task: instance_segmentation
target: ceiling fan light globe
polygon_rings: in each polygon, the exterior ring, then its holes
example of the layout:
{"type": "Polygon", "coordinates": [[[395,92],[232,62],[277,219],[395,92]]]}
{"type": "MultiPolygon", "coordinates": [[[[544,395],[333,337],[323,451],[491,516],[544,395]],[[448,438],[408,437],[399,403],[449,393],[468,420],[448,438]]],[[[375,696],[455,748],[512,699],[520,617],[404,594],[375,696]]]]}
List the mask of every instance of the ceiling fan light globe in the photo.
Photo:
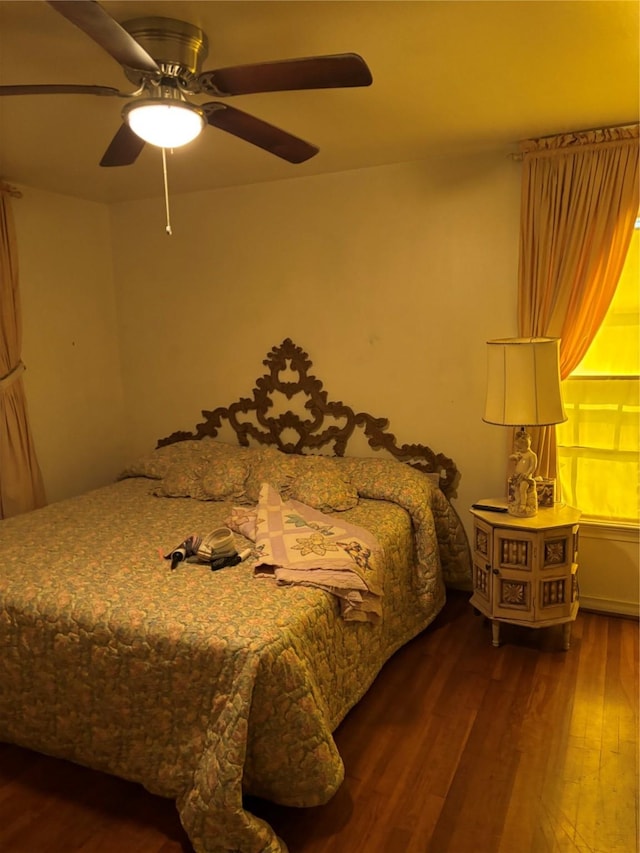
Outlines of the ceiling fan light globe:
{"type": "Polygon", "coordinates": [[[126,106],[123,111],[123,116],[133,132],[150,144],[164,148],[176,148],[187,144],[199,135],[205,124],[203,114],[198,108],[186,103],[164,103],[153,100],[135,102],[126,106]]]}

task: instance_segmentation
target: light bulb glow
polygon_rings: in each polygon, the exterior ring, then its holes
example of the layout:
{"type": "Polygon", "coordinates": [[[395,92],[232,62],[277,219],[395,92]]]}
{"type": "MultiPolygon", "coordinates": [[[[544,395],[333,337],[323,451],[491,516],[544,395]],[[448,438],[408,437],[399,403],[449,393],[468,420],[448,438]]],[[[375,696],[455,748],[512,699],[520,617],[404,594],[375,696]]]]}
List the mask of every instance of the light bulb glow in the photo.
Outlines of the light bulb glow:
{"type": "Polygon", "coordinates": [[[185,145],[197,137],[204,127],[204,119],[200,110],[191,104],[175,102],[168,103],[156,100],[136,101],[123,109],[123,115],[132,131],[147,142],[161,148],[175,148],[185,145]]]}

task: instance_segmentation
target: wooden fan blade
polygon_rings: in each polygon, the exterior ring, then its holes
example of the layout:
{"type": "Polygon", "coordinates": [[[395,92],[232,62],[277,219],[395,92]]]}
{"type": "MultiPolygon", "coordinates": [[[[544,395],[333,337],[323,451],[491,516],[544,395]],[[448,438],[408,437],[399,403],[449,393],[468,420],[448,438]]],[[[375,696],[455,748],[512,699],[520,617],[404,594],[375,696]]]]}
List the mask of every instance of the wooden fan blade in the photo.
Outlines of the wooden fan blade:
{"type": "Polygon", "coordinates": [[[159,74],[160,70],[156,62],[128,32],[116,22],[96,0],[47,0],[49,5],[79,28],[122,65],[135,70],[159,74]]]}
{"type": "Polygon", "coordinates": [[[123,123],[111,142],[104,154],[100,162],[100,166],[108,167],[115,166],[123,166],[133,164],[145,146],[145,141],[134,133],[126,123],[123,123]]]}
{"type": "Polygon", "coordinates": [[[209,124],[236,136],[277,156],[292,163],[300,163],[309,159],[318,153],[318,148],[249,114],[232,107],[214,102],[201,105],[209,124]]]}
{"type": "Polygon", "coordinates": [[[110,87],[87,85],[65,84],[37,84],[31,85],[4,85],[0,86],[0,96],[15,95],[37,95],[41,94],[45,95],[58,94],[85,94],[103,96],[118,96],[122,94],[117,89],[110,87]]]}
{"type": "Polygon", "coordinates": [[[238,66],[203,72],[197,78],[199,85],[204,92],[220,97],[255,93],[324,88],[369,86],[372,82],[372,76],[368,67],[362,58],[358,54],[349,53],[343,54],[303,58],[238,66]]]}

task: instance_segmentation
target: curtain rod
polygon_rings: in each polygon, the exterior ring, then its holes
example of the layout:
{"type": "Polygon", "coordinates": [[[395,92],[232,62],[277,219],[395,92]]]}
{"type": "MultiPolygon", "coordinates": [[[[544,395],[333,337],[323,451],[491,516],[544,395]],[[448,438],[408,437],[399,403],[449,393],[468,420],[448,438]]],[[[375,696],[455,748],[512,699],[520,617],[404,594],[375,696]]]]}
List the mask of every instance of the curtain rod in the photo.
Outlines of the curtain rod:
{"type": "MultiPolygon", "coordinates": [[[[546,139],[551,139],[557,137],[590,133],[602,131],[624,129],[633,129],[640,128],[640,123],[636,122],[625,122],[625,123],[573,130],[562,131],[540,136],[536,136],[519,140],[516,144],[521,144],[531,141],[533,142],[546,139]]],[[[507,156],[511,159],[518,161],[522,160],[525,156],[521,150],[516,152],[512,152],[507,156]]]]}
{"type": "MultiPolygon", "coordinates": [[[[534,139],[546,139],[571,134],[576,134],[627,128],[635,128],[640,126],[636,120],[635,122],[626,122],[618,124],[608,125],[588,128],[574,129],[552,133],[540,136],[532,137],[534,139]]],[[[520,140],[521,143],[528,140],[520,140]]]]}
{"type": "Polygon", "coordinates": [[[0,179],[0,192],[6,193],[12,197],[17,198],[22,198],[22,193],[15,187],[7,183],[0,179]]]}

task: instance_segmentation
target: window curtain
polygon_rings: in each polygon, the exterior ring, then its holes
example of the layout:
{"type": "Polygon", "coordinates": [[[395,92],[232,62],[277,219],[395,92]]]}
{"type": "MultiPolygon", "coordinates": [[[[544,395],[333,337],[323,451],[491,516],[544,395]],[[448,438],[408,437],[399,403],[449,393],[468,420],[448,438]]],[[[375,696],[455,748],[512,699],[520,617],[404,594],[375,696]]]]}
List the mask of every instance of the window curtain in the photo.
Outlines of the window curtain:
{"type": "MultiPolygon", "coordinates": [[[[521,145],[523,160],[518,292],[518,324],[520,337],[547,336],[560,338],[560,372],[563,380],[575,369],[586,352],[606,313],[616,288],[631,238],[639,206],[638,161],[639,125],[630,126],[600,129],[523,141],[521,145]]],[[[545,477],[557,478],[555,426],[531,429],[533,447],[539,458],[538,474],[545,477]]]]}
{"type": "Polygon", "coordinates": [[[21,342],[22,336],[18,273],[17,245],[11,207],[11,196],[17,193],[10,187],[0,182],[0,518],[5,518],[43,506],[46,502],[42,479],[29,426],[23,377],[24,365],[21,359],[21,342]]]}

